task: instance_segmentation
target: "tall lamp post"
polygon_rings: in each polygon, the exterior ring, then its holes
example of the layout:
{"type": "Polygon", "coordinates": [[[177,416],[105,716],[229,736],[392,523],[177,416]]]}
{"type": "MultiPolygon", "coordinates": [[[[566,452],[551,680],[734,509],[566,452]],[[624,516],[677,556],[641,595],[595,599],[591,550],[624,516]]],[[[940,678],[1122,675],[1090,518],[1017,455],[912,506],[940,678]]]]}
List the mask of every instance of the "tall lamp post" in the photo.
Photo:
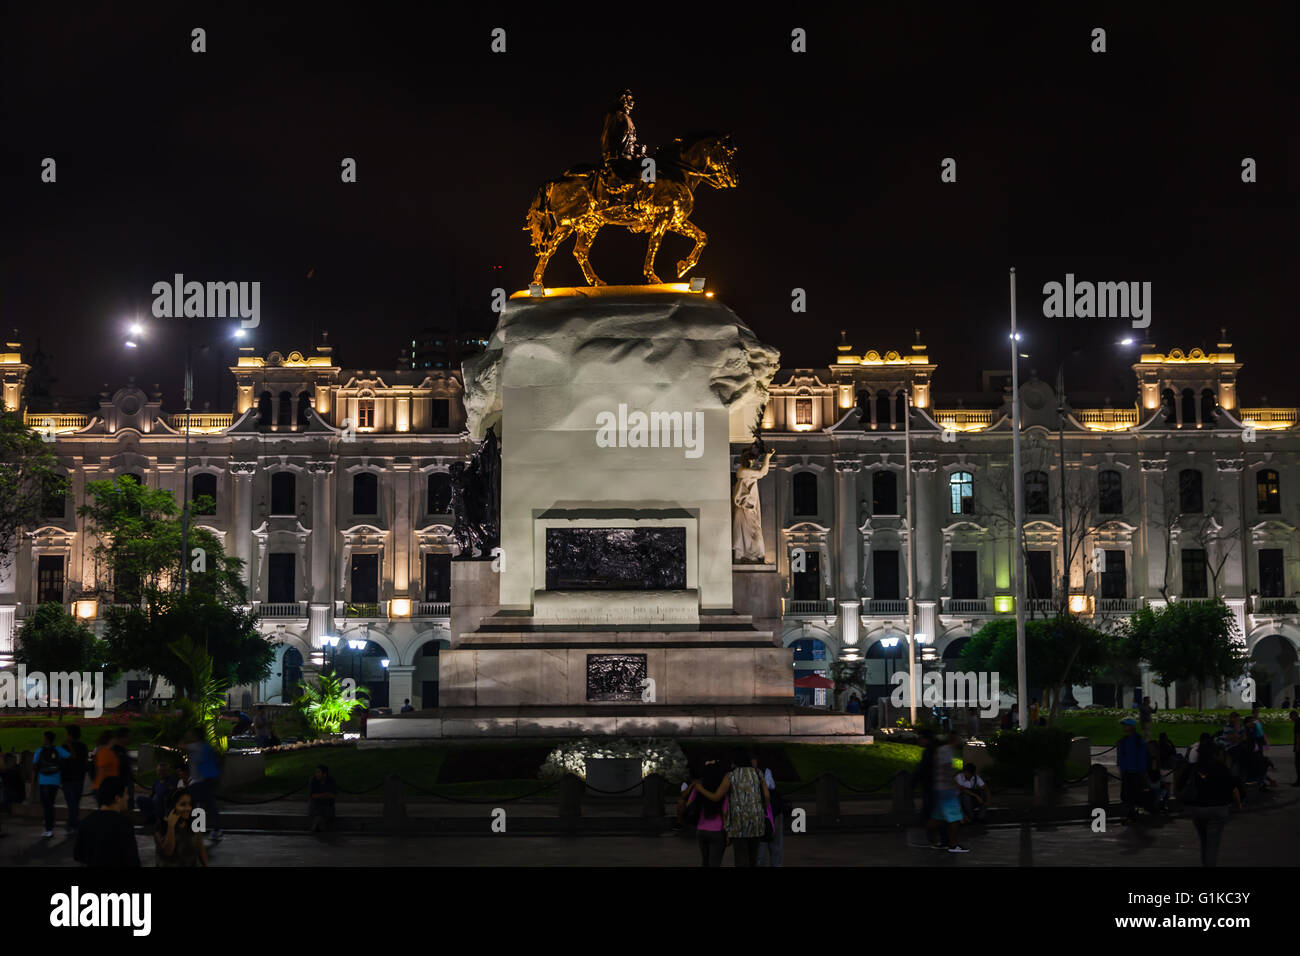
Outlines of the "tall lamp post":
{"type": "Polygon", "coordinates": [[[917,680],[915,647],[914,554],[917,545],[913,517],[910,423],[912,407],[912,386],[910,382],[905,386],[905,502],[908,539],[906,570],[907,576],[907,622],[909,689],[909,720],[914,728],[916,725],[917,680]]]}
{"type": "Polygon", "coordinates": [[[1015,595],[1017,674],[1017,696],[1020,728],[1025,730],[1029,725],[1027,701],[1028,692],[1025,650],[1025,636],[1023,526],[1023,488],[1021,446],[1021,423],[1018,382],[1019,335],[1016,326],[1016,291],[1015,270],[1013,266],[1010,270],[1010,340],[1012,371],[1013,463],[1013,493],[1014,509],[1013,560],[1015,595]]]}

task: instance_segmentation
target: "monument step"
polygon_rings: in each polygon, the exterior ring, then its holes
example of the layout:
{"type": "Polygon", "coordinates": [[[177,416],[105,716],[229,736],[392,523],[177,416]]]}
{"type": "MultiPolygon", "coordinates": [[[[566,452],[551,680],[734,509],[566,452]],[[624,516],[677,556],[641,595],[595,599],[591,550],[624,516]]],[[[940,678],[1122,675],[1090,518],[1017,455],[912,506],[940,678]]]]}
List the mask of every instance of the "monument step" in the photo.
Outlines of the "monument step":
{"type": "Polygon", "coordinates": [[[591,648],[648,646],[708,648],[713,647],[775,647],[778,643],[773,632],[752,629],[729,631],[701,630],[685,628],[680,630],[622,631],[589,629],[539,628],[525,630],[481,630],[460,634],[456,647],[463,648],[490,646],[529,647],[578,647],[591,648]]]}
{"type": "Polygon", "coordinates": [[[527,630],[577,631],[585,629],[599,631],[677,631],[696,632],[700,631],[747,630],[753,628],[754,616],[726,611],[704,611],[699,614],[699,623],[661,624],[632,623],[628,624],[605,623],[595,624],[564,623],[552,619],[535,617],[522,612],[500,611],[494,615],[481,619],[478,630],[482,632],[500,630],[512,632],[527,630]]]}

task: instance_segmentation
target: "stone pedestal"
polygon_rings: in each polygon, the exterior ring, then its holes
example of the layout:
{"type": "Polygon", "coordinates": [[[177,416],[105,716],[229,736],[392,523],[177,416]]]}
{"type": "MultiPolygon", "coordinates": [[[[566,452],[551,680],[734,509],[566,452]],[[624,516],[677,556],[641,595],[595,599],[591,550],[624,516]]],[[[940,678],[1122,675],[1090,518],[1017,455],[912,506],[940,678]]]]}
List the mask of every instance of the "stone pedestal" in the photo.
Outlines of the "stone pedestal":
{"type": "Polygon", "coordinates": [[[782,580],[775,565],[753,565],[733,565],[733,607],[738,614],[750,616],[757,630],[779,634],[782,620],[782,580]]]}

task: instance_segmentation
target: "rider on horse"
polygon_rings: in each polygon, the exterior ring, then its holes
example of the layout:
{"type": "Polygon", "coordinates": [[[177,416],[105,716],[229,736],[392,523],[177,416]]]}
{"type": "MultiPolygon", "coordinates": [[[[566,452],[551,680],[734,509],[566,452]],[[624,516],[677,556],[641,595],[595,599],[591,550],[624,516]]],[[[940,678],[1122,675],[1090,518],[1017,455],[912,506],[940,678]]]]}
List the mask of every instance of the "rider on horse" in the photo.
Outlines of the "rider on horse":
{"type": "Polygon", "coordinates": [[[621,199],[639,179],[640,161],[646,154],[646,147],[637,143],[636,130],[630,114],[634,105],[631,90],[624,89],[611,107],[606,116],[601,140],[602,162],[599,174],[599,183],[610,199],[621,199]]]}

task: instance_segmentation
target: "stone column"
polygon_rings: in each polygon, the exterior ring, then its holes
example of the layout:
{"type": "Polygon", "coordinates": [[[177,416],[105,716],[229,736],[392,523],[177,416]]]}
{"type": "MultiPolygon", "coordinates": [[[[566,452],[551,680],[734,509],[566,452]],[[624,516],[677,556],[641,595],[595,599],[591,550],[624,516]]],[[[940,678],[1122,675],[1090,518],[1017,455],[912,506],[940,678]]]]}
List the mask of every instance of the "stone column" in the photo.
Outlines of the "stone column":
{"type": "Polygon", "coordinates": [[[858,590],[859,572],[858,556],[860,536],[857,524],[857,478],[861,465],[858,457],[836,457],[835,462],[836,476],[835,497],[838,564],[838,577],[837,596],[842,602],[861,598],[858,590]]]}
{"type": "MultiPolygon", "coordinates": [[[[1219,594],[1242,599],[1246,593],[1244,572],[1247,560],[1247,542],[1242,529],[1242,492],[1241,479],[1245,461],[1241,458],[1221,459],[1216,460],[1219,483],[1218,495],[1220,507],[1221,538],[1207,559],[1217,565],[1221,559],[1223,564],[1218,576],[1219,594]]],[[[1243,617],[1239,622],[1241,634],[1245,634],[1243,617]]]]}
{"type": "Polygon", "coordinates": [[[255,599],[252,572],[252,536],[253,504],[252,485],[257,466],[255,461],[236,461],[229,464],[235,479],[235,490],[234,513],[232,525],[233,541],[233,555],[244,562],[243,581],[249,589],[249,600],[255,599]]]}
{"type": "Polygon", "coordinates": [[[411,482],[412,466],[409,459],[399,459],[391,462],[388,467],[393,476],[392,488],[393,500],[391,531],[393,542],[392,562],[393,566],[391,597],[413,597],[410,587],[411,567],[411,482]]]}
{"type": "Polygon", "coordinates": [[[398,665],[390,662],[388,670],[389,682],[389,705],[394,713],[398,713],[404,699],[414,699],[413,683],[414,673],[416,669],[414,665],[398,665]]]}
{"type": "Polygon", "coordinates": [[[917,528],[908,530],[908,548],[915,548],[916,599],[932,600],[938,598],[938,585],[935,573],[937,530],[942,524],[942,516],[936,509],[935,484],[938,467],[936,459],[912,460],[914,501],[912,516],[917,528]]]}
{"type": "Polygon", "coordinates": [[[333,532],[333,497],[330,479],[335,464],[330,461],[310,461],[306,467],[312,478],[312,513],[309,603],[309,639],[313,647],[322,647],[319,638],[333,631],[333,590],[332,583],[333,563],[331,559],[333,532]]]}
{"type": "MultiPolygon", "coordinates": [[[[1164,582],[1171,530],[1165,526],[1165,482],[1167,463],[1164,459],[1142,459],[1141,463],[1142,479],[1142,513],[1140,517],[1140,538],[1146,570],[1145,584],[1141,585],[1142,593],[1133,597],[1147,597],[1160,595],[1164,582]]],[[[1135,568],[1134,581],[1140,581],[1135,568]]]]}

